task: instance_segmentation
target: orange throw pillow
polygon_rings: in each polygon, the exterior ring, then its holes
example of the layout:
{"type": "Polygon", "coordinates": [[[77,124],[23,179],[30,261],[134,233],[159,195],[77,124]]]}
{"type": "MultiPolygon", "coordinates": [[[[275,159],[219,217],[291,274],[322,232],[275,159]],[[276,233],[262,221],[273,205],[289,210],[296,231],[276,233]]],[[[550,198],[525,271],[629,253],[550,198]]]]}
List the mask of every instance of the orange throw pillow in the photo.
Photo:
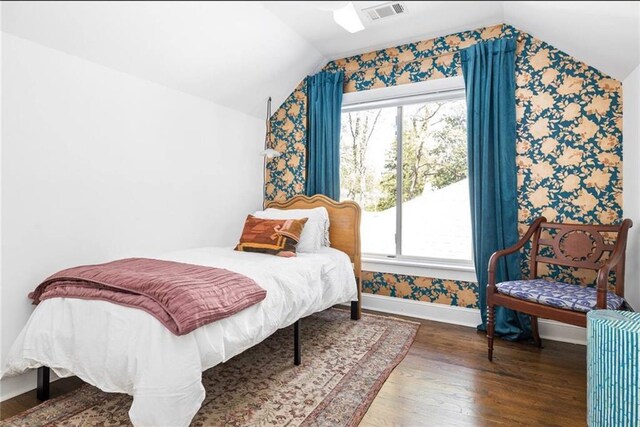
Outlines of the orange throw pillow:
{"type": "Polygon", "coordinates": [[[301,232],[308,218],[296,219],[263,219],[248,215],[246,219],[240,240],[235,250],[239,251],[263,253],[286,257],[296,257],[296,247],[300,239],[301,232]]]}

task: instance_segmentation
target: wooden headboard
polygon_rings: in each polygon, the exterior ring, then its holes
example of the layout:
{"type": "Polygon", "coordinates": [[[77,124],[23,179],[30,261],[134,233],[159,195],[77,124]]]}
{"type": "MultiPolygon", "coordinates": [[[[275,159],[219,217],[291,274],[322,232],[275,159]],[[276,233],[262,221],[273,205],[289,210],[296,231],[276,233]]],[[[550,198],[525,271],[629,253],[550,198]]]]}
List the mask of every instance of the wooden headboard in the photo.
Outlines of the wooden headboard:
{"type": "Polygon", "coordinates": [[[282,202],[271,201],[266,203],[266,208],[289,209],[309,209],[319,207],[325,207],[328,212],[330,223],[330,243],[332,247],[346,253],[350,258],[354,268],[354,272],[358,286],[358,300],[357,309],[352,305],[352,318],[354,318],[354,310],[357,310],[357,318],[360,318],[361,306],[361,256],[360,233],[361,209],[357,203],[350,201],[337,202],[323,195],[315,195],[310,197],[303,195],[297,195],[286,201],[282,202]]]}

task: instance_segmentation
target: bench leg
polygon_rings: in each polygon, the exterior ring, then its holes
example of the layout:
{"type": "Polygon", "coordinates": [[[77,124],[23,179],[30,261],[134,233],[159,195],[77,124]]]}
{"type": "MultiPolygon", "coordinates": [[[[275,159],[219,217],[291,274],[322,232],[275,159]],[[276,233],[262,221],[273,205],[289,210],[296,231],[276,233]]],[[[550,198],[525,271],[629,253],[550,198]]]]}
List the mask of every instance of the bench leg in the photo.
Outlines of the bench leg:
{"type": "Polygon", "coordinates": [[[50,397],[50,368],[45,366],[37,368],[37,399],[41,401],[47,401],[50,397]]]}
{"type": "Polygon", "coordinates": [[[531,320],[532,333],[534,341],[537,346],[537,347],[542,348],[542,342],[539,334],[538,321],[538,317],[536,316],[530,316],[531,320]]]}
{"type": "Polygon", "coordinates": [[[494,329],[494,308],[492,304],[487,307],[487,329],[488,351],[488,358],[491,362],[493,358],[493,351],[494,329]]]}
{"type": "Polygon", "coordinates": [[[294,365],[299,366],[301,363],[301,350],[300,327],[300,319],[294,323],[294,365]]]}

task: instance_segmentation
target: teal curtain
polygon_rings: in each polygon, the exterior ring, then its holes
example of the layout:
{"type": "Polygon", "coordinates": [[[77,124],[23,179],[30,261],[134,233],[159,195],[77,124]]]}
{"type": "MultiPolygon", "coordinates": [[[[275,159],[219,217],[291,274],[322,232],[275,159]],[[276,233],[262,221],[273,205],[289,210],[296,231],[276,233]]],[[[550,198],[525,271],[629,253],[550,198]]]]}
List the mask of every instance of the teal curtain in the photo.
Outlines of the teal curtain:
{"type": "MultiPolygon", "coordinates": [[[[479,302],[482,318],[481,330],[486,329],[486,289],[488,278],[488,261],[493,252],[513,245],[518,241],[516,161],[515,76],[515,57],[516,43],[514,38],[505,38],[492,41],[482,42],[461,51],[462,67],[466,90],[468,141],[468,161],[474,258],[479,290],[479,302]]],[[[510,340],[526,339],[531,336],[529,317],[502,307],[496,307],[495,334],[510,340]]],[[[496,277],[498,281],[516,280],[521,277],[520,255],[516,253],[502,260],[499,264],[496,277]]]]}
{"type": "Polygon", "coordinates": [[[340,196],[340,152],[341,110],[343,93],[344,71],[338,72],[321,72],[315,75],[307,77],[308,125],[307,132],[307,164],[306,191],[307,195],[323,194],[337,201],[340,196]]]}

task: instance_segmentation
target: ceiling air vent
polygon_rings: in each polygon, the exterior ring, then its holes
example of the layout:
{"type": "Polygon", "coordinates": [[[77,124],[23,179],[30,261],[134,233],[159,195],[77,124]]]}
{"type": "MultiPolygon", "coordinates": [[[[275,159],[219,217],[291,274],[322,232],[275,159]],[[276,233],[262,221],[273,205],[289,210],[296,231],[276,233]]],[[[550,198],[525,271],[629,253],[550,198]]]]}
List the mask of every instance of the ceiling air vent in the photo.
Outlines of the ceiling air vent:
{"type": "Polygon", "coordinates": [[[403,2],[392,2],[384,4],[363,9],[362,11],[367,13],[367,14],[372,21],[377,21],[375,20],[386,18],[397,15],[407,13],[403,2]]]}

